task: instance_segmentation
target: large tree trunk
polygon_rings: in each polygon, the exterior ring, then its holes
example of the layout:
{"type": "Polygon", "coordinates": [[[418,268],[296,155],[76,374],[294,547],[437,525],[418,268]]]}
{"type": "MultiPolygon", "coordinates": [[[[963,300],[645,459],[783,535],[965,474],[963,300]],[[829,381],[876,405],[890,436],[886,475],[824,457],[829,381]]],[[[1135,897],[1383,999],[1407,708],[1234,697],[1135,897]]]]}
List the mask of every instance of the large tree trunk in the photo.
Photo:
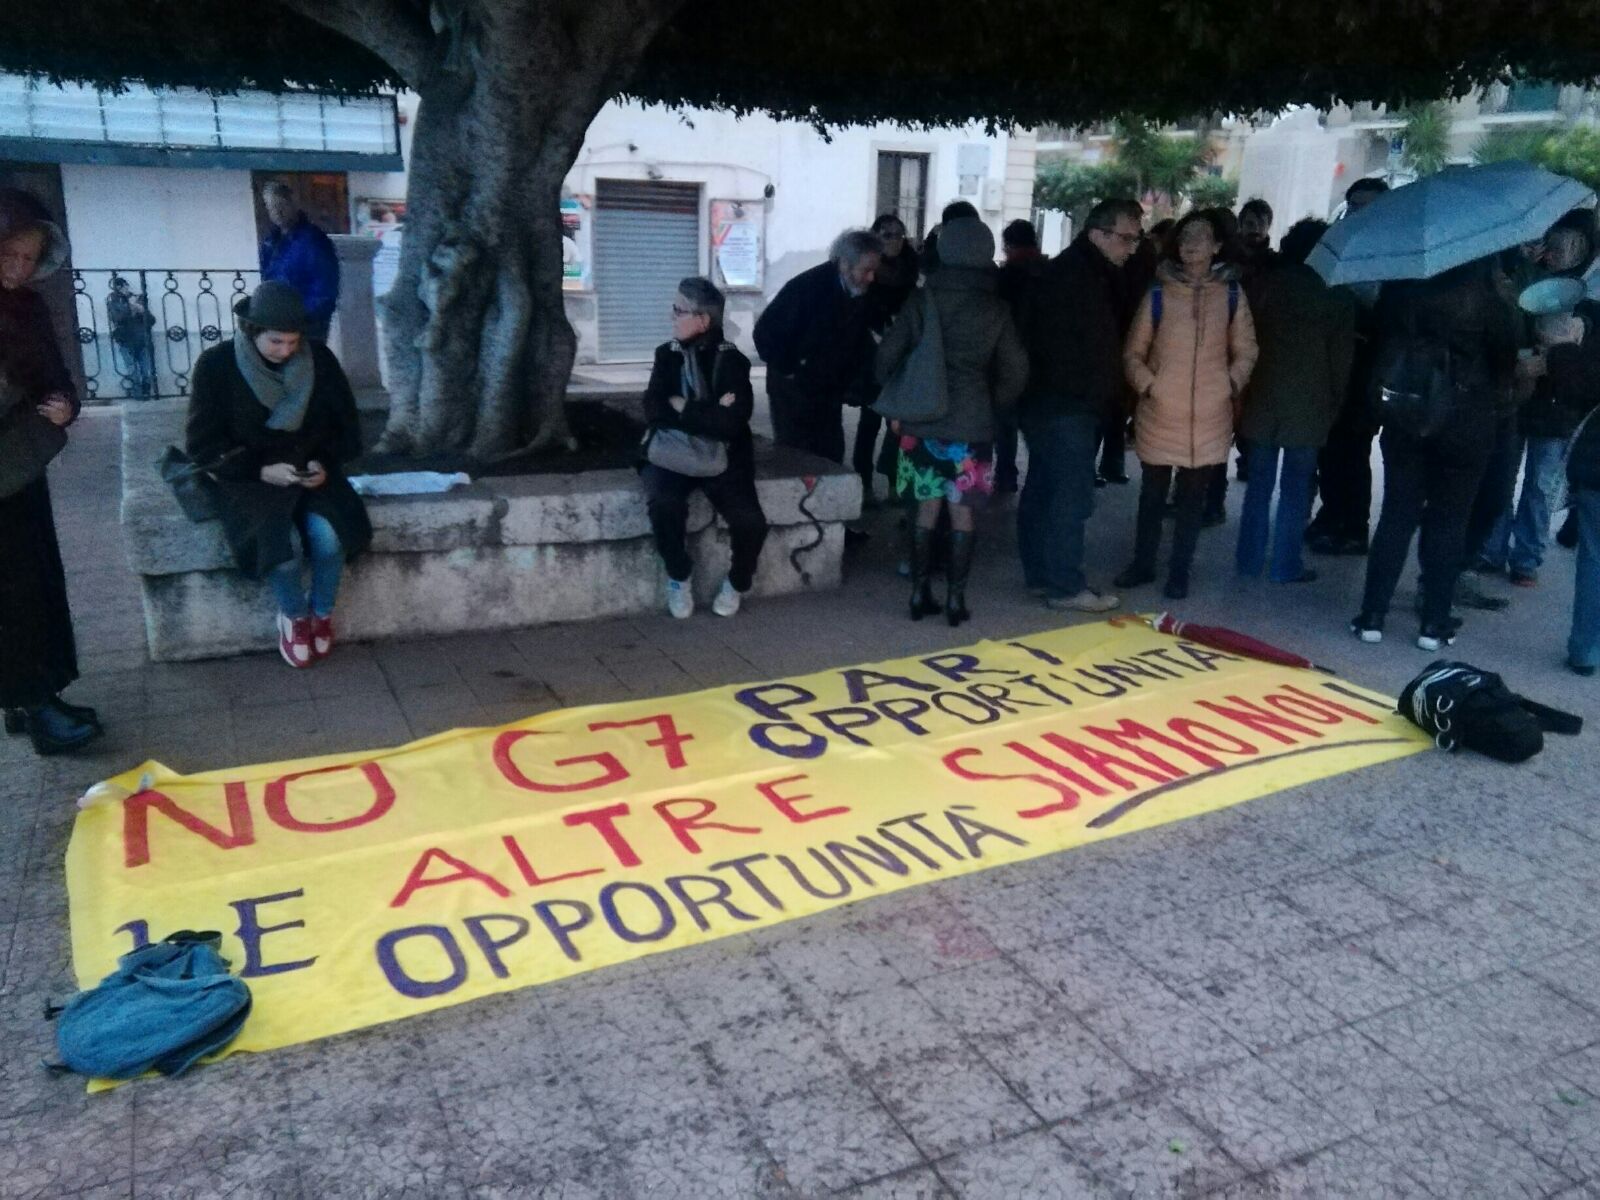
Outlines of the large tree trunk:
{"type": "MultiPolygon", "coordinates": [[[[417,455],[453,451],[491,460],[531,447],[571,444],[563,400],[577,346],[562,295],[561,188],[600,106],[619,90],[679,0],[433,0],[431,34],[409,27],[404,70],[420,96],[411,154],[406,222],[398,276],[384,303],[391,410],[382,450],[417,455]]],[[[354,24],[335,6],[302,9],[384,55],[396,40],[377,36],[370,8],[354,24]]],[[[285,0],[298,8],[318,0],[285,0]]]]}

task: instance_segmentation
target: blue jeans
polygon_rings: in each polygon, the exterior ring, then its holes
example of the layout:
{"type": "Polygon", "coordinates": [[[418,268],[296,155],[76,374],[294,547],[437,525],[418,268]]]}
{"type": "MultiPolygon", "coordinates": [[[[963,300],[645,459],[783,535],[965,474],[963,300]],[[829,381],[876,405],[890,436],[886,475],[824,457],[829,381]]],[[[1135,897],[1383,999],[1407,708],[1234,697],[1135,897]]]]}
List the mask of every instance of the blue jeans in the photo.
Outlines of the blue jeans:
{"type": "Polygon", "coordinates": [[[1085,525],[1094,510],[1096,458],[1101,424],[1094,415],[1085,412],[1022,417],[1021,427],[1029,451],[1028,470],[1018,503],[1018,538],[1026,585],[1058,597],[1073,596],[1084,590],[1085,525]]]}
{"type": "Polygon", "coordinates": [[[1248,477],[1235,562],[1240,575],[1258,577],[1267,563],[1272,501],[1275,488],[1278,496],[1275,528],[1271,532],[1271,560],[1268,575],[1273,582],[1294,582],[1304,573],[1301,549],[1312,503],[1312,481],[1318,462],[1318,449],[1307,447],[1282,447],[1251,441],[1247,449],[1248,477]]]}
{"type": "Polygon", "coordinates": [[[1514,512],[1508,511],[1500,519],[1479,551],[1479,558],[1498,568],[1507,568],[1515,573],[1535,575],[1541,565],[1549,542],[1551,519],[1550,504],[1560,488],[1560,474],[1565,445],[1563,438],[1526,438],[1526,451],[1516,456],[1523,461],[1522,489],[1514,512]]]}
{"type": "Polygon", "coordinates": [[[298,556],[274,568],[269,579],[281,613],[290,618],[305,617],[309,612],[321,617],[331,616],[334,610],[345,558],[341,542],[332,526],[325,518],[314,512],[304,512],[297,517],[306,555],[310,559],[311,585],[309,600],[302,581],[302,562],[298,556]]]}
{"type": "Polygon", "coordinates": [[[1600,666],[1600,490],[1584,488],[1573,490],[1572,501],[1578,520],[1578,540],[1575,580],[1575,595],[1571,630],[1568,646],[1568,661],[1574,665],[1588,667],[1600,666]]]}

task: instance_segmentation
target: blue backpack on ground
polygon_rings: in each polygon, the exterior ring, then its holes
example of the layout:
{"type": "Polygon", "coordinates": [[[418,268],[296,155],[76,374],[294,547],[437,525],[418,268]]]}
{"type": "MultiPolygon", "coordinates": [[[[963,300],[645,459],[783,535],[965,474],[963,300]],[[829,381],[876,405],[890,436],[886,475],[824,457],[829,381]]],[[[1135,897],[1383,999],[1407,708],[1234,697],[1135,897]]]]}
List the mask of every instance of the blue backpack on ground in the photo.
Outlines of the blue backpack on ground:
{"type": "Polygon", "coordinates": [[[252,1008],[249,986],[228,972],[228,965],[218,952],[221,936],[216,932],[183,931],[123,955],[116,970],[93,988],[79,993],[58,1011],[57,1045],[64,1068],[93,1078],[132,1079],[153,1069],[166,1076],[180,1075],[202,1057],[227,1045],[237,1036],[252,1008]]]}

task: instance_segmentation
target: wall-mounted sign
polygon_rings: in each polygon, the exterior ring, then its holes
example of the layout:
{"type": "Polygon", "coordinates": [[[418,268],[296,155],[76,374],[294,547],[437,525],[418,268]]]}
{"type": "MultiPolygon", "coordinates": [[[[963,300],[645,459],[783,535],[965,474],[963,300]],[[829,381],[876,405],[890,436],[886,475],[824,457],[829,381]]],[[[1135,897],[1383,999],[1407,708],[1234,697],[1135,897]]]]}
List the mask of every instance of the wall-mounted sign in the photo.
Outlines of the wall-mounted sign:
{"type": "Polygon", "coordinates": [[[564,197],[560,206],[563,240],[563,289],[576,291],[586,290],[590,285],[590,234],[589,197],[585,196],[564,197]]]}
{"type": "Polygon", "coordinates": [[[710,204],[710,225],[713,279],[720,287],[736,290],[760,290],[764,287],[765,207],[763,201],[712,200],[710,204]]]}

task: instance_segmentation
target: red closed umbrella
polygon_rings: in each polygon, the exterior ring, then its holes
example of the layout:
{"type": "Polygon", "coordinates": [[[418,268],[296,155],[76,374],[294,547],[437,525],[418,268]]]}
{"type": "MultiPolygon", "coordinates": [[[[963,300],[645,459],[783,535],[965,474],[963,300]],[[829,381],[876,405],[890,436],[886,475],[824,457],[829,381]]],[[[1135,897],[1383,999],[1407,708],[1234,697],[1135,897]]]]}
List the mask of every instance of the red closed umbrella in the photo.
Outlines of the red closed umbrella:
{"type": "Polygon", "coordinates": [[[1282,649],[1245,634],[1224,627],[1195,624],[1181,620],[1169,613],[1162,613],[1150,618],[1150,624],[1156,631],[1179,637],[1215,649],[1275,664],[1332,673],[1303,656],[1282,649]]]}

